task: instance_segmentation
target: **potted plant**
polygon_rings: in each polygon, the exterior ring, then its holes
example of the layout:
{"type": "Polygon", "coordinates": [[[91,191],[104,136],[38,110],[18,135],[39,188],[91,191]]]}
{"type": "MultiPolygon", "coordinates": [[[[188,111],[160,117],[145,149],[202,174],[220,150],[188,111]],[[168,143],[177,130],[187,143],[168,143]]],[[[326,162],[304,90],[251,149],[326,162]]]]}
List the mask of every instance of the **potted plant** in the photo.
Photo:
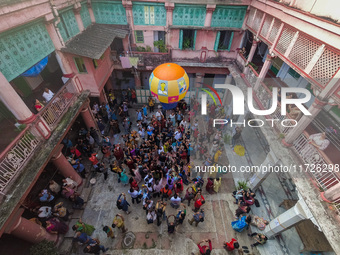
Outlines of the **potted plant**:
{"type": "Polygon", "coordinates": [[[168,52],[167,51],[167,49],[164,41],[162,40],[157,40],[159,41],[154,41],[154,46],[158,48],[159,52],[164,53],[168,52]]]}
{"type": "Polygon", "coordinates": [[[231,136],[227,134],[225,134],[223,138],[224,142],[224,143],[229,144],[230,144],[230,140],[231,136]]]}
{"type": "Polygon", "coordinates": [[[239,189],[248,190],[249,187],[248,186],[247,181],[238,181],[238,185],[237,187],[238,191],[239,189]]]}

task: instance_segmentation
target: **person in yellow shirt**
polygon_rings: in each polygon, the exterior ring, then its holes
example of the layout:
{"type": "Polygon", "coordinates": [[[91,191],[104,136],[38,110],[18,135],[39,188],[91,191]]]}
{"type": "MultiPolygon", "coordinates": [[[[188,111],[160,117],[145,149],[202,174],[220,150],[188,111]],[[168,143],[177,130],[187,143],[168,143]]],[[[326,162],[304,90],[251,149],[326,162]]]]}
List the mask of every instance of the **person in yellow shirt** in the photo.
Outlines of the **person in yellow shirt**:
{"type": "Polygon", "coordinates": [[[124,217],[120,214],[116,214],[115,218],[113,219],[112,228],[118,227],[117,228],[121,229],[122,233],[125,233],[128,229],[125,228],[124,219],[124,217]]]}
{"type": "Polygon", "coordinates": [[[148,102],[149,107],[149,111],[152,112],[154,111],[155,100],[151,97],[149,97],[148,102]]]}

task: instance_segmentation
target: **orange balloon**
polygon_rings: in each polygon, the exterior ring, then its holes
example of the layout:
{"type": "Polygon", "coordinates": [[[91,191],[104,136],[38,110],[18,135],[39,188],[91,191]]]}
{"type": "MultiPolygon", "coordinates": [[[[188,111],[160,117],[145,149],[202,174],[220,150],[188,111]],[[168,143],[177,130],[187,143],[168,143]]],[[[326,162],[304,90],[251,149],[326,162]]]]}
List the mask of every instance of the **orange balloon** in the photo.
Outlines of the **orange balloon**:
{"type": "Polygon", "coordinates": [[[174,63],[164,63],[155,68],[153,72],[154,76],[161,80],[171,81],[172,80],[177,80],[185,75],[185,70],[180,66],[174,63]]]}

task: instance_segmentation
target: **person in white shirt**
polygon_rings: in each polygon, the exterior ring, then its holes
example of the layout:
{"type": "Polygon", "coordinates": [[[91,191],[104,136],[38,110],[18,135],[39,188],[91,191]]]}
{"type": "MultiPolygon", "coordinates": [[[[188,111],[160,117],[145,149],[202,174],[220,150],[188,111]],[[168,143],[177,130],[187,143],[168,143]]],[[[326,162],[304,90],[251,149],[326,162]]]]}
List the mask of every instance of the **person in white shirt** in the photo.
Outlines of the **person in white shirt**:
{"type": "Polygon", "coordinates": [[[156,113],[156,117],[158,121],[160,121],[163,115],[163,114],[159,108],[158,111],[156,113]]]}
{"type": "Polygon", "coordinates": [[[139,196],[139,192],[136,190],[132,188],[129,190],[128,191],[128,192],[131,196],[132,201],[133,205],[136,199],[137,204],[139,204],[141,202],[139,196]]]}
{"type": "Polygon", "coordinates": [[[175,137],[175,138],[177,141],[182,138],[182,133],[178,130],[174,133],[175,137]]]}
{"type": "Polygon", "coordinates": [[[54,94],[52,91],[47,88],[46,89],[45,87],[44,92],[42,96],[45,100],[47,102],[48,102],[53,98],[54,94]]]}
{"type": "Polygon", "coordinates": [[[180,127],[182,124],[186,131],[187,127],[188,129],[188,124],[186,120],[184,118],[180,123],[180,127]]]}
{"type": "Polygon", "coordinates": [[[170,199],[171,203],[170,204],[173,208],[178,209],[181,203],[181,198],[176,194],[170,199]]]}

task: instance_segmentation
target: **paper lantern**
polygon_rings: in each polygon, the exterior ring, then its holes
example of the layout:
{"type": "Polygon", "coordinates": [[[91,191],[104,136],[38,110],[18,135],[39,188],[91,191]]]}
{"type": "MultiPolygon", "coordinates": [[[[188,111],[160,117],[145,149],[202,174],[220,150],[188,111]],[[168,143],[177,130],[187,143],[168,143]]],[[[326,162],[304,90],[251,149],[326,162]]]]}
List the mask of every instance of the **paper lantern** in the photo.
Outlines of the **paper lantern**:
{"type": "Polygon", "coordinates": [[[150,77],[149,82],[151,94],[160,101],[165,109],[171,109],[176,107],[178,101],[184,98],[189,88],[189,79],[187,74],[184,69],[180,66],[174,63],[165,63],[155,68],[150,77]]]}

